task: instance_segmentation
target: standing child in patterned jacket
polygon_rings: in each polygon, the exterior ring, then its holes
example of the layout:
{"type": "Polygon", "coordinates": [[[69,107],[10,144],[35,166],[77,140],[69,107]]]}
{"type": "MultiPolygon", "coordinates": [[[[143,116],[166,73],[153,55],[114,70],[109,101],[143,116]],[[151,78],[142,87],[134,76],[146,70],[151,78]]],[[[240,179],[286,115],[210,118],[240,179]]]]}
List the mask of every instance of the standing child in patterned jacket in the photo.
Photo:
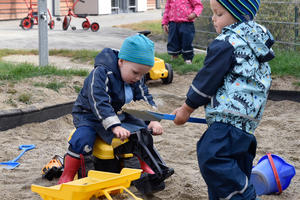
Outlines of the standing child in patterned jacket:
{"type": "Polygon", "coordinates": [[[194,22],[195,18],[199,16],[202,12],[203,6],[200,0],[167,0],[162,21],[162,25],[164,30],[168,35],[168,39],[167,48],[168,54],[172,55],[172,58],[177,58],[181,53],[186,64],[192,64],[193,56],[194,58],[194,53],[192,44],[194,37],[195,33],[194,22]]]}
{"type": "Polygon", "coordinates": [[[205,105],[206,119],[209,127],[197,143],[197,150],[198,162],[201,173],[208,187],[209,200],[225,199],[236,200],[256,200],[256,193],[254,187],[249,181],[257,144],[254,132],[262,117],[271,84],[271,71],[268,62],[275,57],[271,48],[275,40],[267,29],[252,20],[259,9],[259,0],[210,0],[210,6],[213,13],[212,20],[217,33],[220,35],[209,45],[203,67],[198,73],[194,79],[187,94],[187,98],[184,104],[175,110],[176,117],[174,123],[178,125],[185,123],[193,111],[200,106],[205,105]]]}

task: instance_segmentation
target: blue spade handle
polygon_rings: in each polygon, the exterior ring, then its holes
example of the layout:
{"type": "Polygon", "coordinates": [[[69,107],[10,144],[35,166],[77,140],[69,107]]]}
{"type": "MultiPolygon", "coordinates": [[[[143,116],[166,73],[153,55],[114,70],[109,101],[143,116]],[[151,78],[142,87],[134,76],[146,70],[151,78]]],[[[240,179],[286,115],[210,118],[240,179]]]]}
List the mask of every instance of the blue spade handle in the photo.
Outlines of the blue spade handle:
{"type": "Polygon", "coordinates": [[[10,161],[12,162],[16,162],[19,158],[20,160],[20,158],[25,152],[35,148],[35,145],[31,144],[33,145],[20,145],[19,148],[21,150],[23,150],[17,157],[10,161]]]}
{"type": "MultiPolygon", "coordinates": [[[[156,117],[160,119],[170,120],[174,120],[176,116],[175,115],[167,114],[163,114],[154,112],[150,112],[149,110],[149,114],[150,113],[156,117]]],[[[198,123],[208,124],[207,123],[205,119],[190,117],[187,122],[198,123]]]]}

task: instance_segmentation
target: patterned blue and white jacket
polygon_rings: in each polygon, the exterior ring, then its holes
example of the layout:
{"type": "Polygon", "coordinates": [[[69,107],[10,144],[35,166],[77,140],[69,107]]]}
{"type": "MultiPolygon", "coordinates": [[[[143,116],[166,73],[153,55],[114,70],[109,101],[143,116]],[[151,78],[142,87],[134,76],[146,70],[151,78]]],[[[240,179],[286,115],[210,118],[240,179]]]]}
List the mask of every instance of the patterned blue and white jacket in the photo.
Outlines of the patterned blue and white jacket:
{"type": "Polygon", "coordinates": [[[221,34],[209,45],[204,63],[204,67],[200,70],[194,79],[187,94],[186,104],[193,108],[197,108],[205,104],[206,118],[209,126],[214,122],[221,122],[229,124],[241,129],[246,132],[253,133],[262,117],[271,84],[271,70],[268,62],[275,57],[271,47],[274,43],[273,37],[267,29],[253,21],[240,22],[224,27],[221,34]]]}

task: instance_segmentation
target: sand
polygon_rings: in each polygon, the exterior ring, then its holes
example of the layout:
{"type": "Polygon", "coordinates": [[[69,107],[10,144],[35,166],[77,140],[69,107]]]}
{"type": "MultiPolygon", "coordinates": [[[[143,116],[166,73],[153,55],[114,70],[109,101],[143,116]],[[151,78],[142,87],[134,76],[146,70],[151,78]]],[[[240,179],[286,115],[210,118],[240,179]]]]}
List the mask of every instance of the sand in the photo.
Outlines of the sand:
{"type": "MultiPolygon", "coordinates": [[[[0,198],[4,200],[12,199],[33,200],[41,199],[39,195],[30,190],[31,183],[46,186],[55,185],[58,180],[49,181],[41,178],[41,169],[55,154],[63,156],[68,146],[67,142],[67,138],[73,127],[71,114],[41,123],[34,123],[28,124],[5,131],[0,132],[0,142],[2,151],[0,151],[0,161],[7,161],[16,157],[19,153],[18,146],[22,144],[35,144],[36,148],[25,153],[20,159],[21,165],[11,171],[0,167],[0,198]]],[[[205,124],[198,124],[188,123],[182,126],[175,126],[172,121],[165,120],[161,122],[164,128],[164,135],[154,137],[156,147],[168,166],[174,168],[175,172],[173,176],[166,180],[166,189],[160,192],[156,193],[151,197],[143,197],[144,199],[163,200],[201,200],[207,199],[207,188],[200,174],[197,162],[196,151],[196,144],[207,127],[205,124]]],[[[289,101],[271,101],[269,100],[267,104],[263,118],[255,133],[257,138],[258,146],[257,153],[254,164],[267,152],[278,155],[284,159],[289,163],[295,166],[297,172],[300,168],[300,142],[299,138],[300,134],[300,103],[289,101]]],[[[30,86],[31,80],[25,80],[20,84],[12,86],[6,85],[0,85],[1,94],[0,109],[10,109],[15,107],[7,103],[2,103],[9,97],[15,101],[18,107],[25,107],[29,105],[19,103],[15,97],[22,91],[32,91],[33,97],[31,104],[43,103],[48,104],[62,102],[68,100],[75,100],[76,96],[72,87],[64,88],[58,93],[52,90],[30,86]],[[8,88],[17,90],[15,94],[7,95],[8,88]]],[[[159,111],[163,113],[170,113],[184,102],[185,95],[195,73],[182,75],[175,74],[173,83],[168,85],[164,85],[159,81],[150,81],[149,88],[158,106],[159,111]]],[[[300,176],[297,174],[292,180],[290,186],[280,195],[265,195],[260,198],[263,200],[300,200],[300,176]]],[[[78,85],[82,84],[83,78],[75,77],[66,82],[71,85],[75,81],[78,85]]],[[[199,108],[192,116],[197,117],[204,118],[204,112],[203,108],[199,108]]],[[[134,193],[141,197],[135,188],[130,188],[134,193]]],[[[277,79],[276,84],[280,86],[280,79],[277,79]]]]}

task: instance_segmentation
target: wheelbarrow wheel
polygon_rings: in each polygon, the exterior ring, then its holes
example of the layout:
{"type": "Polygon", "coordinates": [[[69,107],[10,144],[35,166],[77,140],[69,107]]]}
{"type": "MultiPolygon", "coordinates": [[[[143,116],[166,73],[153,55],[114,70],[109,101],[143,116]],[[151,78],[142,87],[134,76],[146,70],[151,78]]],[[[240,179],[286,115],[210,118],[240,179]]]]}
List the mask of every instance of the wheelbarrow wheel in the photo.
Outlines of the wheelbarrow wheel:
{"type": "Polygon", "coordinates": [[[55,24],[54,20],[50,20],[48,24],[50,29],[52,29],[50,30],[54,29],[55,24]]]}
{"type": "Polygon", "coordinates": [[[82,26],[82,27],[84,30],[88,30],[90,27],[90,23],[86,20],[87,21],[83,21],[82,26]]]}
{"type": "Polygon", "coordinates": [[[98,23],[95,22],[91,24],[91,29],[93,32],[97,32],[98,31],[100,27],[98,23]]]}
{"type": "Polygon", "coordinates": [[[70,24],[70,18],[67,16],[65,16],[63,22],[62,27],[64,31],[65,29],[65,32],[68,28],[70,24]]]}
{"type": "Polygon", "coordinates": [[[164,84],[168,84],[172,83],[173,79],[173,70],[171,64],[167,63],[165,63],[165,68],[166,68],[168,72],[168,76],[166,78],[162,78],[163,85],[164,84]]]}
{"type": "Polygon", "coordinates": [[[21,26],[23,30],[28,30],[32,28],[33,26],[33,20],[28,17],[26,17],[22,19],[20,25],[21,26]]]}

